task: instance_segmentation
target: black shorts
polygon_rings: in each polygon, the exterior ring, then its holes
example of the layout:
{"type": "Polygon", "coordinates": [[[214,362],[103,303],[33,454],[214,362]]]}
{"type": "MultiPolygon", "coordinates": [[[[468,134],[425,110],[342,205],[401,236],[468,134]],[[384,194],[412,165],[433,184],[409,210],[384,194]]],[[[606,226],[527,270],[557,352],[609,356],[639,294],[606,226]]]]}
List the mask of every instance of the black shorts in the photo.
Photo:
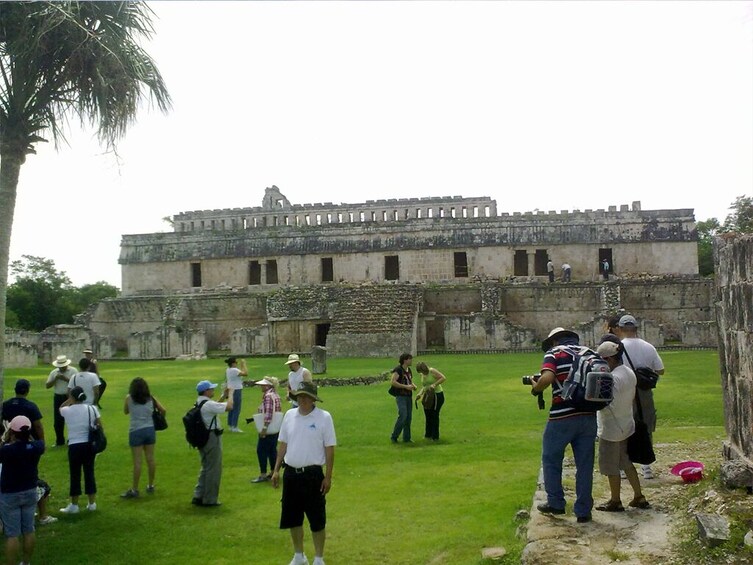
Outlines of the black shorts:
{"type": "Polygon", "coordinates": [[[325,496],[321,492],[321,487],[324,476],[321,466],[306,467],[302,473],[290,467],[284,467],[283,479],[282,506],[280,524],[280,529],[285,529],[303,526],[304,513],[308,519],[310,530],[316,532],[323,530],[326,524],[326,503],[325,496]]]}

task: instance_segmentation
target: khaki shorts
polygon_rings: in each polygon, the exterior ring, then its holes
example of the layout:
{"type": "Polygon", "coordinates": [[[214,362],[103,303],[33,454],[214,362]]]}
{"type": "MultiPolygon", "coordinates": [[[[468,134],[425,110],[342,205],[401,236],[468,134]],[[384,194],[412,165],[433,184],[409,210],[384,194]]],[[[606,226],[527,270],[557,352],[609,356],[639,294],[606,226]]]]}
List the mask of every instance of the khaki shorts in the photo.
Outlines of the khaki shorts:
{"type": "Polygon", "coordinates": [[[600,438],[598,443],[599,445],[599,469],[600,473],[607,476],[612,475],[619,475],[621,470],[629,468],[632,464],[627,453],[627,439],[617,442],[605,440],[600,438]]]}

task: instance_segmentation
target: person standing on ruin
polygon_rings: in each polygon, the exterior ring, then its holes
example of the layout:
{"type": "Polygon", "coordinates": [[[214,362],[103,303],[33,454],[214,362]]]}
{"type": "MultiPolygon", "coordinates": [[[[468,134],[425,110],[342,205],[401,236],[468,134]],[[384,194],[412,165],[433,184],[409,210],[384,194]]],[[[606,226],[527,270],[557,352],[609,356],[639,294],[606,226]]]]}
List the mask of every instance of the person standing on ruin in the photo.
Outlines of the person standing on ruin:
{"type": "MultiPolygon", "coordinates": [[[[631,315],[623,315],[619,321],[619,336],[623,343],[628,363],[634,371],[640,367],[648,367],[654,370],[658,375],[663,375],[665,371],[662,359],[654,346],[637,336],[638,328],[636,319],[631,315]]],[[[637,388],[636,401],[640,406],[643,420],[646,424],[651,435],[655,431],[657,421],[653,393],[652,389],[637,388]]],[[[643,479],[654,479],[654,474],[651,465],[642,465],[643,479]]]]}
{"type": "Polygon", "coordinates": [[[287,386],[288,392],[288,397],[291,401],[293,407],[297,407],[298,405],[295,399],[295,395],[291,394],[293,392],[299,389],[303,382],[313,382],[312,374],[309,370],[303,367],[297,354],[290,354],[287,361],[283,363],[289,367],[288,382],[287,386]]]}
{"type": "Polygon", "coordinates": [[[610,265],[607,259],[605,257],[602,261],[601,265],[602,271],[602,275],[604,280],[609,280],[609,273],[610,265]]]}
{"type": "Polygon", "coordinates": [[[561,268],[562,270],[563,282],[570,282],[571,280],[571,267],[569,263],[565,262],[566,263],[563,263],[561,268]]]}
{"type": "Polygon", "coordinates": [[[547,263],[547,268],[548,278],[550,283],[554,282],[554,264],[550,257],[547,263]]]}

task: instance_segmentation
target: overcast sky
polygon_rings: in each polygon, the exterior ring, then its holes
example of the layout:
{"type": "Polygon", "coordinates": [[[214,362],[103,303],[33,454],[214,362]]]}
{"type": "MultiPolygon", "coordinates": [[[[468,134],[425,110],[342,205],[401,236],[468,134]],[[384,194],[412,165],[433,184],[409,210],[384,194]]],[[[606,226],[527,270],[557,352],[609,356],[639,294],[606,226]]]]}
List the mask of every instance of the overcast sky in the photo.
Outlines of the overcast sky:
{"type": "Polygon", "coordinates": [[[265,187],[277,185],[292,203],[359,202],[369,199],[433,196],[492,196],[501,212],[595,209],[641,201],[643,209],[693,208],[697,219],[725,218],[736,196],[753,194],[753,3],[740,1],[512,2],[196,2],[150,2],[155,14],[155,37],[145,46],[159,66],[175,103],[167,116],[146,107],[113,155],[99,146],[90,130],[70,129],[68,147],[40,146],[22,168],[11,246],[12,260],[24,254],[49,258],[79,286],[102,280],[120,287],[119,245],[122,235],[171,230],[162,218],[184,211],[261,205],[265,187]]]}

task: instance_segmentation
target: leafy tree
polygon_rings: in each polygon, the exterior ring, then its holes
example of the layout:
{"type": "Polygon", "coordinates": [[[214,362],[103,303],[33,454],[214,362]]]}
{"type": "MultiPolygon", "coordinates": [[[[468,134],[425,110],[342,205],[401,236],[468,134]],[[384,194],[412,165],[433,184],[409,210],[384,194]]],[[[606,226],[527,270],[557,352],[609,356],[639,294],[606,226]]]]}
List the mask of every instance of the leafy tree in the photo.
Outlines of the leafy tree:
{"type": "MultiPolygon", "coordinates": [[[[14,314],[14,327],[35,331],[41,331],[54,324],[73,323],[75,315],[85,311],[89,305],[103,299],[116,296],[118,291],[116,287],[104,282],[100,282],[77,288],[73,286],[66,273],[59,271],[51,260],[33,256],[23,255],[23,261],[11,262],[11,271],[17,280],[7,288],[7,309],[14,314]]],[[[9,323],[7,314],[5,323],[9,323]]]]}
{"type": "Polygon", "coordinates": [[[5,339],[4,327],[6,306],[9,250],[19,174],[28,154],[35,154],[34,145],[45,140],[42,135],[50,135],[57,145],[63,138],[63,126],[71,116],[96,128],[101,141],[111,149],[135,119],[141,102],[146,96],[165,112],[170,106],[170,97],[157,67],[140,45],[140,41],[152,35],[151,11],[144,2],[0,2],[0,325],[0,400],[3,391],[5,339]]]}
{"type": "Polygon", "coordinates": [[[730,207],[731,212],[727,217],[724,223],[723,231],[727,232],[748,233],[753,233],[753,197],[745,196],[739,196],[730,207]]]}
{"type": "Polygon", "coordinates": [[[701,276],[708,276],[714,274],[713,246],[712,242],[715,235],[719,233],[720,227],[719,221],[715,218],[711,218],[697,223],[698,241],[698,254],[699,272],[701,276]]]}

